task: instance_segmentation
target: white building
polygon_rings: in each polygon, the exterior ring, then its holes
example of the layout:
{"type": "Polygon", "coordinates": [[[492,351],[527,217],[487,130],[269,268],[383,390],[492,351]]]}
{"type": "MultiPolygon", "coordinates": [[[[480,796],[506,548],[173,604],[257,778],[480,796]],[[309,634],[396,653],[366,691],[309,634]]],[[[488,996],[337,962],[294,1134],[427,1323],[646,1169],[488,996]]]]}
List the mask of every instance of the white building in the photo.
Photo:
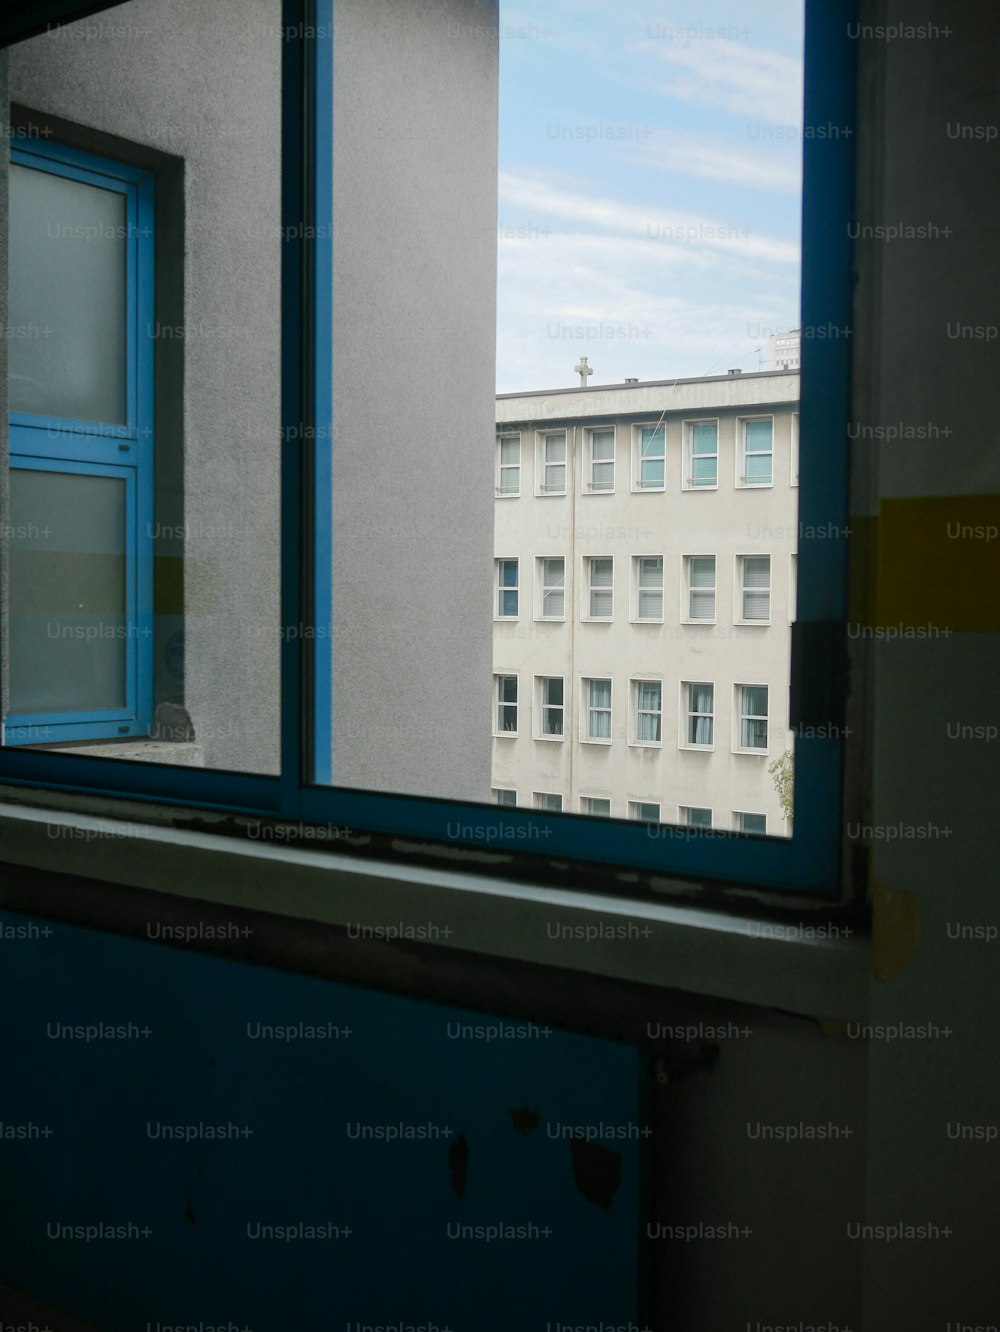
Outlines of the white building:
{"type": "Polygon", "coordinates": [[[790,624],[794,614],[798,465],[798,373],[765,372],[498,396],[494,596],[493,799],[499,803],[781,835],[788,832],[768,766],[789,747],[790,624]]]}
{"type": "Polygon", "coordinates": [[[762,370],[792,370],[796,371],[800,370],[801,332],[798,328],[790,331],[772,333],[767,337],[762,350],[763,359],[762,370]]]}

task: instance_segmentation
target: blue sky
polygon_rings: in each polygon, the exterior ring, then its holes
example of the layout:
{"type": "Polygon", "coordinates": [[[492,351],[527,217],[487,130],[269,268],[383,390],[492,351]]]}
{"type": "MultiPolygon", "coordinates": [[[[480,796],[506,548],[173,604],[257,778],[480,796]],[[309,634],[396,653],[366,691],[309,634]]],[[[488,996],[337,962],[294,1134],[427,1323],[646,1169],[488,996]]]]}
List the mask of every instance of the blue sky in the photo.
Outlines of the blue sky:
{"type": "Polygon", "coordinates": [[[758,369],[763,336],[798,324],[800,242],[802,35],[802,0],[721,0],[659,4],[652,0],[500,0],[500,136],[497,389],[501,392],[571,386],[579,382],[572,369],[583,352],[595,369],[590,384],[758,369]]]}

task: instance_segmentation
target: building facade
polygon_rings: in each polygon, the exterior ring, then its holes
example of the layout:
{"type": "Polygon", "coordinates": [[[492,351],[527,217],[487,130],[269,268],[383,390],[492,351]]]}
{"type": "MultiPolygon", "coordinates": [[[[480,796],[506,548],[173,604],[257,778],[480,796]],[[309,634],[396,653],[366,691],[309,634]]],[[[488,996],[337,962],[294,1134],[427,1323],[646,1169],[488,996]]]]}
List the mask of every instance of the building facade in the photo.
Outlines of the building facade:
{"type": "Polygon", "coordinates": [[[790,623],[794,617],[798,466],[798,373],[763,372],[498,396],[497,405],[492,786],[495,803],[774,835],[789,833],[769,766],[791,747],[789,720],[790,623]]]}

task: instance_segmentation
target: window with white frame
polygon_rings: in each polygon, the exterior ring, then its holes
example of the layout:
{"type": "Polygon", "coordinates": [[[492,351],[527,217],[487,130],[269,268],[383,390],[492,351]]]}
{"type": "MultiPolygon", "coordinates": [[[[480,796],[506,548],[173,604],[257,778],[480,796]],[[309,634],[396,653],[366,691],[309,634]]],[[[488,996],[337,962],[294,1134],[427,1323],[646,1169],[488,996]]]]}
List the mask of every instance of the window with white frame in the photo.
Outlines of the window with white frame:
{"type": "Polygon", "coordinates": [[[738,484],[743,487],[770,486],[773,481],[773,417],[743,418],[740,423],[740,441],[738,467],[738,484]]]}
{"type": "Polygon", "coordinates": [[[628,811],[630,819],[646,822],[659,822],[660,816],[660,805],[655,802],[629,800],[628,805],[628,811]]]}
{"type": "Polygon", "coordinates": [[[613,617],[613,557],[589,557],[585,560],[587,576],[587,585],[586,618],[591,620],[610,621],[613,617]]]}
{"type": "Polygon", "coordinates": [[[580,801],[581,813],[599,817],[611,817],[611,803],[610,798],[583,796],[580,801]]]}
{"type": "Polygon", "coordinates": [[[501,735],[516,735],[518,728],[518,676],[514,674],[498,674],[494,676],[495,704],[495,733],[501,735]]]}
{"type": "Polygon", "coordinates": [[[690,621],[697,622],[714,623],[716,615],[716,556],[689,556],[685,558],[686,572],[686,618],[690,621]]]}
{"type": "Polygon", "coordinates": [[[797,603],[797,553],[792,553],[789,558],[788,617],[790,623],[796,619],[797,603]]]}
{"type": "Polygon", "coordinates": [[[566,493],[567,485],[567,436],[565,431],[543,433],[541,440],[541,459],[539,493],[543,495],[557,495],[566,493]]]}
{"type": "Polygon", "coordinates": [[[633,680],[631,684],[633,703],[633,725],[634,743],[638,745],[660,745],[662,741],[662,682],[658,680],[633,680]]]}
{"type": "Polygon", "coordinates": [[[534,801],[536,809],[545,810],[551,812],[561,812],[563,808],[563,796],[559,793],[534,792],[534,801]]]}
{"type": "Polygon", "coordinates": [[[515,807],[517,803],[517,793],[516,789],[506,788],[493,788],[493,803],[502,807],[515,807]]]}
{"type": "Polygon", "coordinates": [[[771,559],[769,555],[737,556],[738,572],[738,597],[737,616],[740,622],[766,624],[770,622],[771,596],[771,559]]]}
{"type": "Polygon", "coordinates": [[[665,486],[665,429],[662,423],[658,425],[642,426],[636,427],[635,490],[663,490],[665,486]]]}
{"type": "Polygon", "coordinates": [[[538,732],[538,737],[546,739],[564,739],[565,683],[563,677],[536,677],[538,732]]]}
{"type": "Polygon", "coordinates": [[[537,562],[539,585],[539,619],[548,620],[563,620],[565,616],[565,557],[542,557],[537,562]]]}
{"type": "Polygon", "coordinates": [[[520,493],[521,440],[519,434],[498,436],[497,445],[497,470],[496,491],[497,497],[517,497],[520,493]]]}
{"type": "Polygon", "coordinates": [[[710,748],[714,745],[714,684],[710,682],[684,682],[682,686],[685,712],[683,745],[687,747],[710,748]]]}
{"type": "Polygon", "coordinates": [[[689,807],[679,806],[679,820],[682,825],[695,828],[712,828],[712,808],[696,807],[689,807]]]}
{"type": "Polygon", "coordinates": [[[799,432],[800,416],[799,412],[792,412],[791,417],[790,473],[790,484],[794,487],[799,485],[799,432]]]}
{"type": "Polygon", "coordinates": [[[612,680],[608,678],[589,678],[583,680],[584,702],[584,723],[583,738],[588,741],[610,743],[612,736],[612,680]]]}
{"type": "Polygon", "coordinates": [[[738,750],[766,753],[768,746],[768,685],[759,685],[740,684],[736,686],[737,702],[737,746],[738,750]]]}
{"type": "Polygon", "coordinates": [[[686,428],[686,488],[718,487],[718,420],[688,422],[686,428]]]}
{"type": "Polygon", "coordinates": [[[496,619],[517,619],[519,614],[519,562],[517,558],[503,558],[495,560],[497,593],[496,619]]]}
{"type": "Polygon", "coordinates": [[[615,428],[593,429],[587,432],[588,465],[587,476],[587,490],[591,493],[606,493],[613,492],[615,485],[615,428]]]}
{"type": "Polygon", "coordinates": [[[733,822],[734,830],[744,834],[759,835],[766,835],[766,814],[734,811],[733,816],[733,822]]]}
{"type": "Polygon", "coordinates": [[[633,568],[635,584],[635,620],[647,622],[662,622],[664,594],[663,579],[663,556],[638,556],[633,558],[633,568]]]}

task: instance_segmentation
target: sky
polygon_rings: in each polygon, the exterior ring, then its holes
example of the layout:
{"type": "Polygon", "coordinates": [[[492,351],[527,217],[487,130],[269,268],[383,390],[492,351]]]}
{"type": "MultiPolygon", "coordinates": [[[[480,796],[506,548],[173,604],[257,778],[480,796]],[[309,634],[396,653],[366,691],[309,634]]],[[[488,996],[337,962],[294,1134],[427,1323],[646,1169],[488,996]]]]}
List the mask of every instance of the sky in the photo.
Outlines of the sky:
{"type": "Polygon", "coordinates": [[[501,0],[497,391],[501,393],[578,385],[573,368],[584,353],[594,370],[590,386],[626,379],[666,379],[762,368],[760,349],[767,334],[798,326],[799,299],[802,91],[802,0],[678,0],[678,4],[634,0],[501,0]]]}

